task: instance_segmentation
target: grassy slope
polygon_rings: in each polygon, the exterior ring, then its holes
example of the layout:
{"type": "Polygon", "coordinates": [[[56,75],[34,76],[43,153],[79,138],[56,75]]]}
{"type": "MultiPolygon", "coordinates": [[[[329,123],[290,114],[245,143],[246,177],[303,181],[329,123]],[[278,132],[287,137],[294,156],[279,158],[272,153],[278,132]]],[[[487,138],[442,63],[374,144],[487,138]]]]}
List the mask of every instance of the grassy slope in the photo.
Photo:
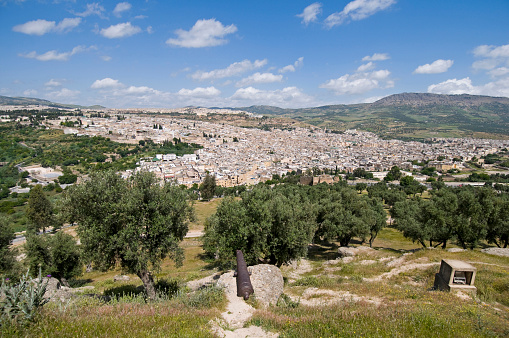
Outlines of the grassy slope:
{"type": "MultiPolygon", "coordinates": [[[[380,307],[363,301],[359,302],[348,301],[330,305],[326,296],[316,295],[323,298],[325,305],[317,307],[300,305],[296,308],[284,307],[273,307],[266,309],[258,309],[250,323],[255,324],[289,337],[327,337],[334,336],[357,337],[361,336],[402,337],[416,336],[443,337],[465,336],[470,337],[505,336],[509,335],[509,258],[493,256],[476,251],[453,253],[441,250],[416,250],[419,246],[407,240],[395,229],[383,229],[375,242],[375,256],[361,255],[349,263],[339,263],[340,269],[329,273],[324,268],[323,261],[336,258],[337,245],[331,244],[315,245],[308,255],[314,270],[308,272],[295,282],[286,284],[285,293],[298,297],[309,287],[336,292],[348,291],[352,294],[381,299],[380,307]],[[405,261],[439,262],[443,258],[459,259],[471,262],[478,268],[477,280],[478,296],[472,300],[464,300],[448,293],[427,291],[432,285],[438,266],[408,271],[381,282],[368,282],[362,280],[391,270],[384,263],[377,263],[370,265],[359,264],[363,260],[393,256],[400,257],[407,252],[415,252],[404,257],[405,261]]],[[[173,300],[149,304],[134,302],[114,304],[105,304],[88,299],[74,304],[47,306],[38,322],[19,331],[0,331],[5,336],[95,337],[100,336],[162,336],[203,337],[210,336],[206,329],[208,321],[218,316],[225,303],[209,307],[195,307],[173,300]]],[[[164,262],[159,278],[176,278],[182,282],[212,274],[211,267],[203,260],[200,239],[186,239],[182,244],[187,255],[183,267],[177,268],[169,261],[164,262]]],[[[106,273],[94,272],[85,274],[83,278],[96,287],[97,292],[119,286],[111,279],[121,271],[112,271],[106,273]]],[[[196,203],[198,219],[193,228],[197,231],[202,227],[207,216],[213,213],[219,201],[215,200],[207,203],[196,203]]],[[[133,275],[130,283],[123,284],[136,286],[142,283],[133,275]]],[[[287,276],[291,269],[285,266],[282,273],[287,276]]]]}

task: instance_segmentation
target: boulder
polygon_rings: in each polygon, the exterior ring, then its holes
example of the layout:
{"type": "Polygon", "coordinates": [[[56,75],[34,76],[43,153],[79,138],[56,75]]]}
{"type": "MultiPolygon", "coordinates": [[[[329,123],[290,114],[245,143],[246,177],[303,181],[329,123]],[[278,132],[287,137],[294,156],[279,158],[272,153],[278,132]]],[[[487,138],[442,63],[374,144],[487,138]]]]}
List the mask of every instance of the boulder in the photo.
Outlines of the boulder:
{"type": "Polygon", "coordinates": [[[284,282],[282,274],[279,268],[275,265],[263,264],[252,266],[247,268],[251,273],[250,277],[256,299],[261,305],[265,307],[271,304],[275,305],[283,292],[284,282]]]}
{"type": "Polygon", "coordinates": [[[119,281],[123,282],[126,281],[130,281],[130,277],[126,275],[117,275],[113,277],[114,281],[115,282],[119,282],[119,281]]]}

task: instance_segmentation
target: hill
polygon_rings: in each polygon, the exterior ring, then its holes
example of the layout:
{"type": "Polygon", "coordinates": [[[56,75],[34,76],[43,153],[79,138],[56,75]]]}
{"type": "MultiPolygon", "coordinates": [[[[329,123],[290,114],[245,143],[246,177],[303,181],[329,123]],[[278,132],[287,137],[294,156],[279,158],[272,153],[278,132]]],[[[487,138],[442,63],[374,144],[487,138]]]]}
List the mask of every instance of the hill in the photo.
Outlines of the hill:
{"type": "Polygon", "coordinates": [[[87,106],[82,106],[78,105],[57,103],[42,99],[35,98],[21,97],[14,97],[0,96],[0,106],[10,105],[19,106],[39,105],[52,107],[57,108],[76,109],[74,108],[87,109],[104,109],[105,107],[99,105],[87,106]]]}
{"type": "Polygon", "coordinates": [[[371,131],[385,138],[412,139],[422,139],[432,137],[465,137],[505,139],[509,138],[509,98],[471,95],[445,95],[425,93],[403,93],[389,96],[368,104],[334,105],[310,108],[292,109],[282,109],[277,107],[263,106],[256,106],[246,107],[241,109],[258,114],[284,116],[303,122],[309,123],[318,127],[336,130],[357,129],[371,131]]]}

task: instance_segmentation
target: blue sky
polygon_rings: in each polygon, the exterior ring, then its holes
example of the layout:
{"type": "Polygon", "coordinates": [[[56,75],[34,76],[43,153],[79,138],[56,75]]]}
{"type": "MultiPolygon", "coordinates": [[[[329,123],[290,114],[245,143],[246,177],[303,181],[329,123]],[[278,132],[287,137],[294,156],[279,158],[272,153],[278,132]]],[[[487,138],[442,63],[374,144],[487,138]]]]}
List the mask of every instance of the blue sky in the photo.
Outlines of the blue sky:
{"type": "Polygon", "coordinates": [[[36,97],[64,103],[87,105],[99,104],[113,108],[144,107],[182,107],[190,105],[228,107],[267,105],[298,108],[323,105],[369,102],[391,94],[405,92],[427,92],[449,94],[465,93],[509,97],[509,1],[505,0],[404,0],[284,1],[280,0],[234,1],[227,0],[179,1],[30,1],[0,0],[0,95],[36,97]]]}

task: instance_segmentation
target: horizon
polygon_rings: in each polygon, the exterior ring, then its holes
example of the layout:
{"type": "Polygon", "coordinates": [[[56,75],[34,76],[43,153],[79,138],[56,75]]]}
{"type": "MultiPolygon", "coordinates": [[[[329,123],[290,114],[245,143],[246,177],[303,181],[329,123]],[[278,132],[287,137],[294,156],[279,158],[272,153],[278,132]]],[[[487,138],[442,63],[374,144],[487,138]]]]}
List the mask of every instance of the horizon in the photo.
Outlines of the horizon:
{"type": "Polygon", "coordinates": [[[509,2],[500,0],[483,3],[468,1],[444,3],[437,1],[417,2],[390,0],[359,0],[328,3],[305,1],[271,3],[266,1],[253,3],[193,1],[182,3],[159,3],[148,1],[72,3],[68,2],[53,3],[0,0],[0,36],[4,48],[0,61],[4,65],[0,79],[0,95],[14,97],[33,97],[61,103],[86,106],[97,105],[112,108],[173,108],[190,106],[235,108],[263,105],[285,108],[302,108],[344,104],[370,103],[387,96],[401,93],[466,94],[509,98],[509,46],[506,33],[509,29],[509,2]]]}

